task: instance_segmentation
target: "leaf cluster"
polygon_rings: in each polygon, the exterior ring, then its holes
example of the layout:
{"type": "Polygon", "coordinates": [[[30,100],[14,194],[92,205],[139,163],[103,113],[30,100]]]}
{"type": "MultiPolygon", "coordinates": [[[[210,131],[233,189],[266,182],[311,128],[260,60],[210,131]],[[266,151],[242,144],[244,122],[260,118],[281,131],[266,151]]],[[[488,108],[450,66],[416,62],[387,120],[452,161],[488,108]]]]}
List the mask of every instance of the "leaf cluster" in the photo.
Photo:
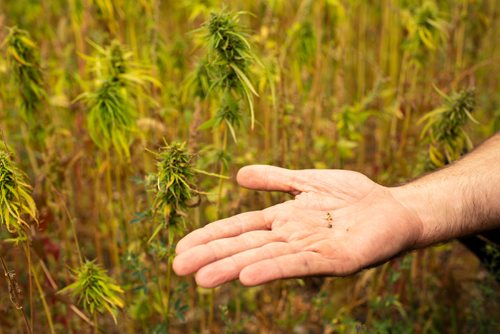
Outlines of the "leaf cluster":
{"type": "Polygon", "coordinates": [[[259,63],[257,57],[252,53],[250,44],[248,40],[248,35],[243,31],[238,22],[241,13],[231,14],[223,11],[219,13],[211,13],[210,19],[203,25],[206,32],[206,39],[208,46],[208,55],[209,71],[212,82],[211,87],[219,87],[221,91],[234,91],[236,95],[246,100],[251,116],[251,123],[253,128],[254,118],[254,112],[253,97],[258,95],[249,78],[250,74],[249,66],[253,63],[259,63]]]}
{"type": "Polygon", "coordinates": [[[197,97],[203,99],[207,98],[208,94],[210,90],[210,82],[211,80],[209,70],[209,64],[207,59],[203,58],[197,65],[195,69],[188,76],[185,82],[183,89],[183,100],[186,101],[191,98],[191,96],[197,97]]]}
{"type": "Polygon", "coordinates": [[[376,111],[369,107],[381,93],[382,87],[382,80],[378,80],[372,90],[368,94],[355,104],[343,106],[340,111],[334,114],[333,118],[336,124],[336,129],[339,137],[337,145],[341,156],[345,158],[353,156],[353,150],[356,148],[363,137],[362,130],[366,122],[370,116],[376,115],[376,111]]]}
{"type": "Polygon", "coordinates": [[[476,105],[475,96],[475,91],[472,87],[457,92],[453,92],[449,95],[437,90],[444,100],[442,105],[427,114],[421,118],[420,123],[425,122],[424,126],[421,133],[421,138],[429,134],[430,141],[429,158],[435,167],[440,167],[459,158],[468,149],[472,147],[471,142],[463,128],[469,119],[477,124],[477,122],[472,115],[476,105]]]}
{"type": "Polygon", "coordinates": [[[74,282],[58,292],[61,293],[70,292],[73,296],[77,298],[79,303],[84,305],[85,310],[94,315],[96,311],[102,313],[106,311],[110,313],[115,323],[117,323],[116,315],[119,308],[123,307],[124,303],[120,296],[123,292],[122,288],[114,282],[114,281],[106,272],[106,271],[93,261],[86,261],[81,267],[72,270],[74,282]]]}
{"type": "Polygon", "coordinates": [[[218,109],[215,117],[202,124],[199,128],[201,130],[206,129],[210,127],[219,126],[224,123],[228,126],[229,130],[234,141],[237,142],[236,130],[240,125],[242,120],[242,116],[240,112],[240,105],[238,100],[234,98],[233,94],[227,93],[223,96],[221,104],[218,109]]]}
{"type": "Polygon", "coordinates": [[[41,69],[38,58],[36,44],[30,37],[29,33],[16,27],[9,28],[9,32],[7,37],[3,44],[7,45],[7,54],[14,73],[14,77],[18,84],[21,98],[22,114],[23,118],[30,123],[34,120],[35,114],[39,109],[42,102],[46,97],[46,92],[43,85],[44,83],[41,69]]]}
{"type": "Polygon", "coordinates": [[[125,92],[119,81],[111,79],[104,82],[98,87],[96,91],[84,93],[78,97],[86,103],[88,108],[87,125],[89,134],[94,143],[101,149],[106,150],[113,148],[117,153],[119,157],[130,158],[129,145],[130,141],[135,128],[137,116],[126,96],[125,92]]]}
{"type": "Polygon", "coordinates": [[[427,52],[437,50],[439,46],[447,37],[446,25],[446,21],[442,18],[442,14],[434,1],[424,1],[420,6],[411,8],[407,11],[403,15],[408,35],[404,45],[411,55],[413,60],[418,64],[421,64],[425,61],[427,52]]]}
{"type": "Polygon", "coordinates": [[[187,207],[193,191],[191,183],[195,173],[192,163],[193,156],[188,153],[184,143],[178,143],[176,142],[169,145],[167,142],[157,155],[157,170],[155,186],[156,195],[154,202],[155,209],[166,210],[167,208],[174,209],[174,211],[187,207]]]}
{"type": "Polygon", "coordinates": [[[23,216],[25,213],[36,221],[36,205],[30,194],[31,190],[30,186],[26,181],[25,175],[18,169],[12,161],[9,153],[0,149],[0,225],[3,225],[10,233],[16,233],[21,236],[25,234],[23,227],[28,227],[28,223],[23,216]]]}
{"type": "Polygon", "coordinates": [[[295,23],[290,31],[290,36],[292,41],[291,46],[291,54],[294,54],[297,60],[299,65],[307,65],[315,58],[316,54],[317,36],[314,28],[313,23],[310,19],[308,19],[295,23]]]}
{"type": "Polygon", "coordinates": [[[148,75],[145,69],[131,61],[131,53],[125,51],[117,41],[113,41],[108,47],[104,48],[94,43],[90,42],[97,51],[97,55],[93,57],[84,56],[90,62],[96,77],[97,85],[95,90],[83,93],[76,100],[82,100],[86,103],[88,110],[87,123],[89,134],[94,143],[101,149],[106,150],[113,148],[120,158],[130,159],[129,145],[134,134],[138,115],[134,110],[132,96],[133,88],[137,86],[144,88],[147,83],[152,83],[156,85],[160,85],[156,80],[148,75]]]}
{"type": "Polygon", "coordinates": [[[117,81],[121,85],[128,88],[135,88],[138,86],[144,89],[149,83],[159,87],[162,84],[150,74],[149,69],[133,60],[133,54],[125,49],[125,47],[114,39],[108,46],[103,47],[93,41],[88,41],[91,46],[96,50],[96,56],[82,56],[89,64],[96,77],[98,83],[109,80],[117,81]]]}

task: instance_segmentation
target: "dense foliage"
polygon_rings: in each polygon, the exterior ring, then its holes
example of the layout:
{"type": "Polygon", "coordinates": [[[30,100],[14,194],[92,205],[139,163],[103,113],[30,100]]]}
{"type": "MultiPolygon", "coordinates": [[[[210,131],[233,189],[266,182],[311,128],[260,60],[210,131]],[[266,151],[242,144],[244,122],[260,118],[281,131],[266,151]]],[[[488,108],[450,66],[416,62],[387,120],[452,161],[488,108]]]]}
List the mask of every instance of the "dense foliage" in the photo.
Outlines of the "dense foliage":
{"type": "Polygon", "coordinates": [[[380,184],[395,185],[451,162],[500,129],[500,8],[497,0],[395,0],[381,1],[307,0],[237,1],[167,0],[20,0],[0,2],[0,257],[5,276],[0,285],[0,332],[17,333],[118,333],[235,332],[310,333],[491,333],[500,331],[500,297],[498,283],[463,246],[455,242],[408,254],[348,278],[311,278],[286,280],[248,289],[235,282],[213,290],[198,289],[192,278],[176,278],[171,269],[176,241],[186,233],[209,222],[244,211],[259,209],[289,199],[283,194],[259,194],[237,187],[233,176],[243,164],[263,163],[292,168],[346,168],[361,171],[380,184]]]}

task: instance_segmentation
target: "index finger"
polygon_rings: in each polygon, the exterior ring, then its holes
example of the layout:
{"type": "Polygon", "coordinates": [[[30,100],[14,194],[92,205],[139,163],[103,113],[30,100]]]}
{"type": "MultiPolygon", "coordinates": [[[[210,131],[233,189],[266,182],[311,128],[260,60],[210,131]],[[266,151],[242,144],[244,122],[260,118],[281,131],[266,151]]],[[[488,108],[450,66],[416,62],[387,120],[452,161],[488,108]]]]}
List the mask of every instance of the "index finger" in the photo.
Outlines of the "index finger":
{"type": "Polygon", "coordinates": [[[257,230],[270,230],[274,214],[271,208],[259,211],[254,211],[243,213],[224,219],[214,222],[192,232],[179,241],[176,248],[176,254],[180,254],[185,251],[191,248],[214,240],[236,236],[246,232],[257,230]]]}
{"type": "Polygon", "coordinates": [[[266,165],[250,165],[242,168],[238,171],[237,178],[237,182],[242,186],[251,189],[271,191],[279,191],[291,193],[298,193],[303,190],[301,188],[301,183],[297,176],[301,175],[296,171],[274,166],[266,165]]]}

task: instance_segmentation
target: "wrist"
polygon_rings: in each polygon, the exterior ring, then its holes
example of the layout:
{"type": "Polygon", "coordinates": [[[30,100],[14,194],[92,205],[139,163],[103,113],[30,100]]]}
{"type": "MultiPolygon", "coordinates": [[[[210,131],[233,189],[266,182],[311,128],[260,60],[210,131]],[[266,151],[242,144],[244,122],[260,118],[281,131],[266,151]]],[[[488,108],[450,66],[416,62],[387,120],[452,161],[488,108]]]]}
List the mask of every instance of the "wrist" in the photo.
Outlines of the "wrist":
{"type": "Polygon", "coordinates": [[[392,195],[401,205],[407,209],[413,218],[409,221],[416,226],[414,229],[421,232],[416,236],[414,248],[420,248],[428,246],[441,241],[446,241],[458,235],[459,233],[454,226],[460,226],[459,218],[462,216],[461,212],[463,211],[461,198],[459,193],[451,194],[447,193],[436,184],[423,184],[415,182],[400,186],[390,188],[392,195]]]}
{"type": "Polygon", "coordinates": [[[415,224],[421,224],[421,233],[417,238],[415,248],[425,247],[440,242],[444,242],[461,236],[475,234],[498,226],[500,222],[500,214],[499,210],[500,196],[498,181],[493,177],[480,177],[467,175],[461,170],[451,167],[442,170],[402,186],[390,188],[395,199],[419,219],[415,224]]]}

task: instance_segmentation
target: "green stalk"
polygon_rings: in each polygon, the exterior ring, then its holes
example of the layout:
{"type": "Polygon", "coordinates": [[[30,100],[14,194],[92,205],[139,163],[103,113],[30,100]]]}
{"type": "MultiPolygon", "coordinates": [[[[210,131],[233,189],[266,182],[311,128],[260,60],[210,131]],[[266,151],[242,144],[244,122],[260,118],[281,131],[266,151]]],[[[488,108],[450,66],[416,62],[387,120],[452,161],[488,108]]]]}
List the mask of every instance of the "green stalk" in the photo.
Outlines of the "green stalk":
{"type": "MultiPolygon", "coordinates": [[[[170,313],[171,287],[172,265],[172,263],[173,257],[169,254],[167,258],[167,264],[166,285],[166,310],[167,324],[171,323],[170,322],[170,313]]],[[[167,228],[168,240],[172,240],[174,236],[174,232],[172,229],[172,227],[167,224],[167,228]]],[[[169,246],[171,246],[171,243],[169,243],[169,246]]]]}
{"type": "MultiPolygon", "coordinates": [[[[99,263],[103,263],[104,258],[102,248],[101,238],[101,234],[98,226],[97,225],[96,232],[94,235],[95,239],[96,257],[99,263]]],[[[100,202],[100,197],[102,191],[100,181],[101,176],[96,174],[94,188],[94,198],[97,204],[101,203],[100,202]]],[[[99,222],[100,220],[100,205],[95,205],[93,211],[94,221],[99,222]]]]}
{"type": "MultiPolygon", "coordinates": [[[[214,309],[215,289],[211,289],[209,297],[209,311],[208,324],[208,328],[212,328],[214,319],[214,309]]],[[[217,213],[217,219],[220,219],[222,216],[222,200],[223,180],[221,177],[219,180],[218,190],[217,213]]],[[[227,127],[225,124],[222,129],[222,143],[221,149],[224,153],[227,149],[228,137],[228,132],[227,127]]],[[[224,171],[224,164],[221,160],[220,164],[219,175],[223,175],[224,171]]]]}
{"type": "MultiPolygon", "coordinates": [[[[30,322],[31,328],[34,328],[34,318],[35,314],[34,313],[33,292],[33,282],[32,277],[31,270],[28,270],[29,288],[28,286],[29,294],[30,314],[30,322]]],[[[29,245],[25,245],[24,248],[27,260],[27,262],[28,268],[32,268],[31,253],[29,249],[29,245]]],[[[26,244],[28,244],[28,240],[26,244]]]]}
{"type": "Polygon", "coordinates": [[[33,149],[32,141],[29,139],[31,138],[29,134],[30,133],[27,129],[27,127],[25,124],[21,124],[20,129],[21,129],[22,137],[24,141],[24,144],[26,148],[26,153],[32,169],[34,175],[39,175],[39,170],[40,170],[37,159],[36,158],[33,149]]]}
{"type": "MultiPolygon", "coordinates": [[[[219,178],[218,192],[217,211],[217,219],[220,219],[222,216],[222,198],[223,182],[223,178],[219,178]]],[[[221,149],[224,153],[227,149],[228,135],[227,126],[225,125],[223,126],[222,135],[222,144],[221,149]]],[[[219,175],[223,175],[224,171],[224,164],[221,160],[219,171],[219,175]]]]}
{"type": "MultiPolygon", "coordinates": [[[[45,298],[44,291],[39,281],[36,273],[33,267],[31,267],[31,272],[38,290],[39,294],[45,313],[51,334],[55,334],[55,331],[52,320],[52,316],[49,308],[45,298]]],[[[28,252],[26,249],[25,247],[25,251],[28,252]]]]}
{"type": "Polygon", "coordinates": [[[107,204],[108,208],[109,220],[111,224],[111,237],[110,248],[112,257],[112,261],[115,268],[118,273],[122,272],[121,271],[120,266],[121,268],[119,252],[118,248],[116,244],[118,240],[118,229],[114,215],[113,194],[112,184],[111,165],[112,167],[111,159],[111,155],[108,149],[106,152],[106,164],[105,177],[107,197],[107,204]]]}
{"type": "Polygon", "coordinates": [[[64,201],[61,194],[60,194],[54,186],[54,191],[56,191],[60,198],[61,205],[70,223],[71,229],[76,247],[77,252],[79,261],[79,264],[82,265],[83,263],[83,257],[82,255],[80,246],[77,235],[74,219],[69,211],[69,210],[64,201]]]}
{"type": "MultiPolygon", "coordinates": [[[[157,280],[157,286],[160,297],[160,301],[164,318],[168,323],[168,313],[167,309],[168,297],[165,297],[163,291],[162,281],[161,279],[163,275],[160,269],[160,264],[155,258],[154,260],[156,272],[157,280]]],[[[170,284],[166,282],[165,285],[167,292],[170,284]]]]}
{"type": "Polygon", "coordinates": [[[98,334],[99,332],[99,328],[98,321],[97,312],[94,312],[93,316],[94,324],[94,334],[98,334]]]}

